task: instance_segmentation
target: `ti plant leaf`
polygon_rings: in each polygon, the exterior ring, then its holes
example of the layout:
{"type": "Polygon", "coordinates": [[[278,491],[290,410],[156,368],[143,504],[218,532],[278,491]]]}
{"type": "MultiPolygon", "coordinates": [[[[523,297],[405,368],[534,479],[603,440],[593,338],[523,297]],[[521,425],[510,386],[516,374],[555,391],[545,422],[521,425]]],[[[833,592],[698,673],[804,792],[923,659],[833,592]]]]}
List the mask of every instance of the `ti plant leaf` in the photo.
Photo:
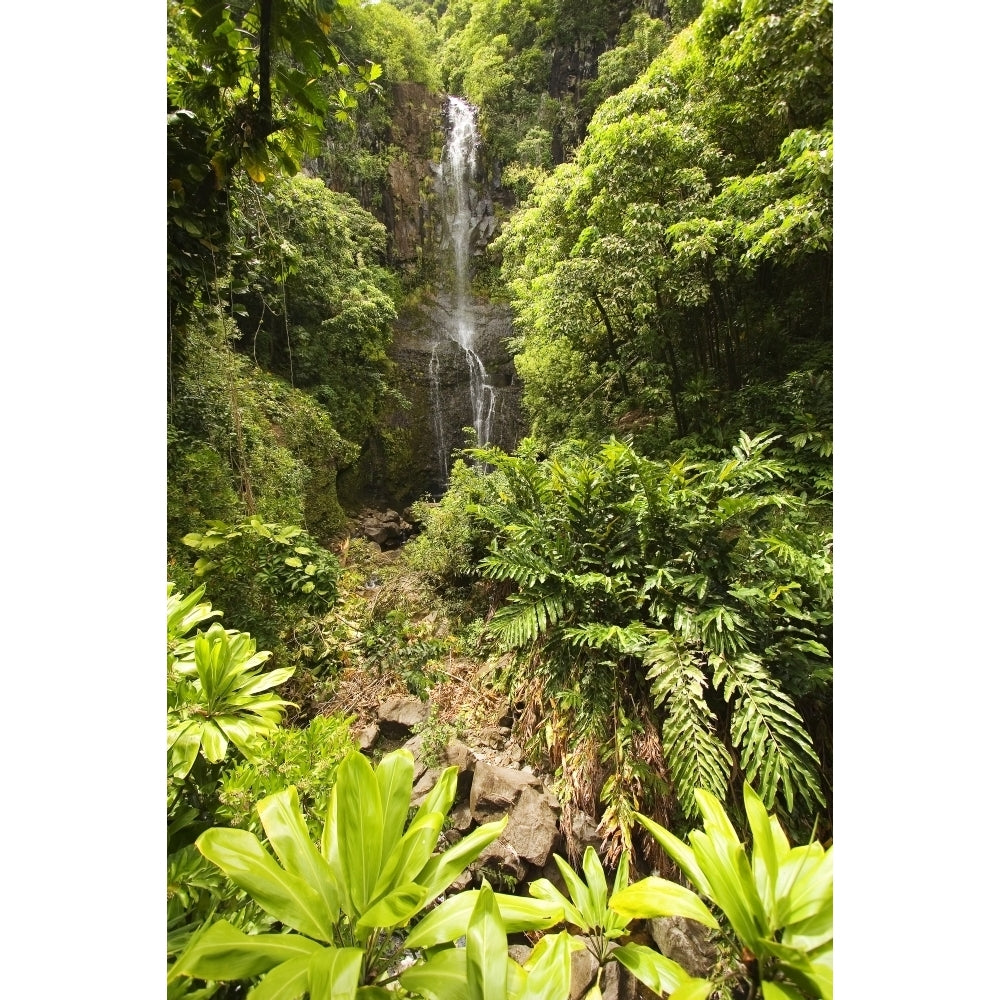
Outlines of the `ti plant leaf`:
{"type": "Polygon", "coordinates": [[[700,789],[695,794],[705,829],[691,832],[687,845],[644,815],[637,819],[677,863],[699,891],[721,909],[743,946],[753,954],[763,996],[776,1000],[811,996],[833,1000],[833,850],[815,842],[792,848],[776,817],[768,814],[760,797],[745,783],[744,802],[754,845],[750,857],[720,802],[712,794],[700,789]]]}
{"type": "MultiPolygon", "coordinates": [[[[211,926],[176,962],[171,975],[225,981],[265,974],[252,992],[254,998],[292,999],[303,996],[386,1000],[385,977],[398,959],[402,943],[399,933],[502,831],[507,819],[480,828],[439,855],[434,854],[438,836],[455,794],[456,768],[447,769],[407,827],[406,820],[412,787],[413,757],[407,749],[386,755],[375,770],[360,753],[352,752],[340,763],[319,847],[311,841],[294,786],[261,800],[257,807],[272,855],[261,841],[245,830],[216,828],[204,832],[195,843],[202,854],[284,926],[280,931],[247,935],[222,921],[211,926]]],[[[485,954],[501,940],[484,915],[484,903],[476,925],[484,936],[478,948],[479,1000],[489,1000],[489,982],[496,962],[485,954]]],[[[513,926],[549,926],[537,914],[511,922],[513,926]]],[[[467,933],[473,898],[456,937],[467,933]]],[[[439,1000],[451,1000],[445,978],[439,989],[439,1000]]],[[[428,943],[439,944],[447,938],[425,933],[428,943]]],[[[506,961],[505,931],[501,923],[502,953],[506,961]]]]}

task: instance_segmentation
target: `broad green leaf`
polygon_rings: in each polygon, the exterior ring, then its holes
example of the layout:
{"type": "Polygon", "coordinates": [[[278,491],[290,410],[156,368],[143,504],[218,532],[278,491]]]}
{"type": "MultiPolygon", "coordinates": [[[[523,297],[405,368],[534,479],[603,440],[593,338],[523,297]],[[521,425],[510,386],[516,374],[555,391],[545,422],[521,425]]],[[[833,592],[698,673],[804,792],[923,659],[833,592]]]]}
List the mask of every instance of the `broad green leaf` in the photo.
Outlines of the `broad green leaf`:
{"type": "MultiPolygon", "coordinates": [[[[249,695],[256,694],[280,685],[294,675],[296,667],[283,667],[269,671],[257,679],[247,687],[242,690],[242,694],[249,695]]],[[[267,652],[266,656],[271,655],[267,652]]]]}
{"type": "Polygon", "coordinates": [[[479,827],[440,855],[433,857],[429,860],[415,880],[428,887],[428,899],[436,896],[448,888],[461,872],[491,843],[499,837],[507,824],[509,817],[505,816],[499,820],[479,827]]]}
{"type": "Polygon", "coordinates": [[[762,984],[762,993],[764,1000],[806,1000],[802,993],[790,983],[785,982],[781,983],[765,980],[762,984]]]}
{"type": "Polygon", "coordinates": [[[713,795],[703,789],[696,789],[694,793],[695,799],[704,818],[704,830],[710,834],[715,830],[727,841],[732,844],[741,845],[740,839],[725,810],[719,800],[713,795]]]}
{"type": "Polygon", "coordinates": [[[268,934],[248,935],[238,930],[224,919],[214,924],[191,945],[178,959],[173,968],[178,972],[198,979],[223,981],[241,979],[258,975],[290,959],[311,955],[322,948],[316,942],[296,934],[268,934]]]}
{"type": "Polygon", "coordinates": [[[700,893],[711,898],[711,887],[700,867],[693,851],[688,845],[654,821],[641,814],[636,814],[637,821],[652,835],[654,839],[679,866],[700,893]]]}
{"type": "Polygon", "coordinates": [[[393,929],[406,923],[422,909],[427,900],[427,892],[423,886],[411,882],[397,888],[374,905],[358,918],[355,927],[363,933],[375,928],[393,929]]]}
{"type": "Polygon", "coordinates": [[[424,868],[431,857],[445,818],[439,813],[433,813],[411,824],[405,836],[397,842],[384,864],[374,891],[374,898],[378,899],[394,886],[413,881],[424,868]]]}
{"type": "MultiPolygon", "coordinates": [[[[519,992],[518,1000],[563,1000],[570,995],[571,981],[571,939],[567,932],[563,931],[556,935],[546,935],[536,945],[524,966],[527,976],[523,987],[519,992]]],[[[508,985],[512,977],[508,971],[508,985]]]]}
{"type": "Polygon", "coordinates": [[[589,895],[599,921],[603,922],[604,912],[607,907],[607,878],[594,846],[588,846],[585,851],[582,863],[583,870],[589,887],[589,895]]]}
{"type": "Polygon", "coordinates": [[[833,898],[833,848],[825,851],[820,844],[814,842],[808,845],[793,848],[780,864],[777,880],[777,893],[776,910],[781,926],[798,923],[817,915],[833,898]]]}
{"type": "Polygon", "coordinates": [[[549,879],[542,878],[532,881],[529,885],[529,893],[533,897],[563,908],[565,921],[580,928],[584,923],[584,918],[577,908],[559,891],[549,879]]]}
{"type": "Polygon", "coordinates": [[[353,1000],[359,983],[364,952],[357,948],[326,948],[311,957],[309,971],[309,990],[310,998],[329,1000],[353,1000]]]}
{"type": "Polygon", "coordinates": [[[293,785],[284,790],[267,797],[257,803],[257,810],[269,841],[284,868],[316,889],[326,903],[326,919],[332,924],[336,922],[340,907],[334,876],[328,864],[313,844],[301,812],[297,791],[293,785]]]}
{"type": "Polygon", "coordinates": [[[801,950],[806,953],[811,953],[832,941],[834,929],[833,916],[833,901],[831,896],[819,911],[808,919],[793,924],[785,925],[782,932],[782,943],[801,950]]]}
{"type": "Polygon", "coordinates": [[[195,843],[201,853],[230,877],[237,885],[246,890],[265,911],[283,923],[317,940],[330,944],[332,928],[327,918],[327,907],[321,896],[301,879],[282,870],[251,833],[241,830],[214,828],[202,834],[195,843]]]}
{"type": "Polygon", "coordinates": [[[414,767],[412,752],[403,748],[385,755],[379,764],[375,773],[380,793],[383,811],[382,856],[381,860],[384,864],[402,836],[412,792],[414,767]]]}
{"type": "Polygon", "coordinates": [[[457,766],[450,766],[443,771],[438,780],[422,802],[412,820],[411,825],[433,812],[439,812],[446,816],[451,808],[457,792],[457,778],[458,770],[457,766]]]}
{"type": "Polygon", "coordinates": [[[219,763],[225,759],[228,746],[228,740],[224,734],[218,727],[214,720],[207,720],[202,729],[201,736],[202,746],[206,759],[213,763],[219,763]]]}
{"type": "Polygon", "coordinates": [[[645,919],[662,916],[680,916],[695,920],[711,928],[718,928],[718,923],[701,899],[691,891],[682,886],[656,876],[649,876],[615,893],[608,904],[610,909],[631,919],[645,919]]]}
{"type": "Polygon", "coordinates": [[[299,1000],[309,988],[312,955],[290,960],[272,969],[247,995],[248,1000],[299,1000]]]}
{"type": "Polygon", "coordinates": [[[727,838],[712,838],[697,829],[688,836],[699,865],[711,887],[711,897],[723,910],[742,942],[753,951],[765,930],[767,921],[757,894],[752,872],[743,847],[727,838]]]}
{"type": "Polygon", "coordinates": [[[195,762],[201,743],[201,734],[200,727],[193,723],[189,723],[171,730],[168,739],[173,739],[169,749],[170,757],[169,767],[171,776],[184,777],[189,773],[195,762]]]}
{"type": "Polygon", "coordinates": [[[353,904],[347,890],[337,833],[338,797],[337,784],[331,790],[320,846],[322,855],[329,865],[335,879],[341,907],[348,917],[355,919],[358,915],[358,910],[353,904]]]}
{"type": "Polygon", "coordinates": [[[453,948],[434,954],[424,963],[412,966],[404,971],[399,978],[400,984],[407,990],[432,1000],[468,1000],[467,969],[465,950],[453,948]]]}
{"type": "MultiPolygon", "coordinates": [[[[408,949],[424,948],[443,943],[456,941],[465,934],[480,890],[468,890],[446,899],[427,914],[412,930],[404,943],[408,949]]],[[[563,920],[563,909],[548,902],[525,897],[495,893],[495,897],[506,932],[511,933],[549,929],[563,920]]]]}
{"type": "Polygon", "coordinates": [[[564,859],[557,855],[552,855],[562,875],[572,899],[584,922],[580,926],[582,930],[590,930],[601,926],[603,912],[598,911],[588,887],[573,870],[564,859]]]}
{"type": "Polygon", "coordinates": [[[661,995],[670,994],[672,1000],[705,1000],[713,990],[713,984],[707,980],[690,977],[678,963],[645,946],[629,943],[614,950],[613,958],[655,992],[661,995]]]}
{"type": "Polygon", "coordinates": [[[341,857],[341,873],[347,885],[351,900],[359,915],[368,908],[381,869],[383,817],[381,799],[376,778],[370,764],[359,752],[353,751],[347,755],[338,767],[337,792],[337,839],[341,857]]]}
{"type": "Polygon", "coordinates": [[[466,951],[469,1000],[506,1000],[507,958],[507,939],[499,909],[492,890],[488,883],[484,882],[475,905],[468,927],[466,951]]]}
{"type": "Polygon", "coordinates": [[[769,921],[769,931],[773,932],[780,926],[774,918],[775,908],[775,892],[778,874],[778,847],[774,841],[770,819],[762,802],[749,785],[744,784],[744,800],[748,820],[753,836],[753,847],[752,866],[756,887],[769,921]]]}

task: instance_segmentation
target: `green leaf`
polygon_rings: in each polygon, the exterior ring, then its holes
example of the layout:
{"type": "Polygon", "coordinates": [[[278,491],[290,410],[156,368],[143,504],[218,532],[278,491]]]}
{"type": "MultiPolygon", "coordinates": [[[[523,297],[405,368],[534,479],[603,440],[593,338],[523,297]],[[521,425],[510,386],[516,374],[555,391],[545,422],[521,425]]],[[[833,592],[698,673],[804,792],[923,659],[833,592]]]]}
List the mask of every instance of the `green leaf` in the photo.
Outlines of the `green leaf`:
{"type": "Polygon", "coordinates": [[[422,909],[428,897],[426,889],[413,881],[399,887],[376,903],[358,919],[355,925],[359,932],[366,933],[375,928],[391,929],[401,926],[407,922],[422,909]]]}
{"type": "Polygon", "coordinates": [[[326,920],[331,924],[335,923],[340,908],[339,897],[333,873],[328,864],[313,844],[300,808],[297,790],[293,785],[284,790],[267,797],[257,803],[257,810],[269,842],[286,870],[317,890],[326,904],[326,920]]]}
{"type": "Polygon", "coordinates": [[[359,983],[364,952],[357,948],[326,948],[315,954],[310,960],[309,977],[309,993],[311,998],[330,1000],[353,1000],[359,983]]]}
{"type": "Polygon", "coordinates": [[[445,890],[471,862],[477,858],[487,846],[499,837],[507,824],[509,817],[505,816],[498,820],[479,827],[440,855],[431,858],[415,880],[427,887],[429,898],[436,896],[445,890]]]}
{"type": "Polygon", "coordinates": [[[213,720],[208,720],[202,728],[201,737],[201,743],[206,759],[213,763],[219,763],[225,759],[229,741],[213,720]]]}
{"type": "Polygon", "coordinates": [[[678,963],[645,946],[629,943],[614,950],[613,957],[626,969],[656,993],[662,995],[670,994],[671,1000],[705,1000],[713,990],[713,984],[707,980],[690,977],[678,963]]]}
{"type": "Polygon", "coordinates": [[[681,840],[651,819],[641,814],[636,814],[637,821],[648,830],[655,840],[680,867],[684,873],[701,894],[710,898],[712,894],[710,885],[699,865],[693,850],[681,840]]]}
{"type": "Polygon", "coordinates": [[[583,927],[585,922],[581,913],[554,885],[548,878],[542,878],[531,881],[528,888],[531,896],[563,908],[565,921],[569,924],[579,927],[583,927]]]}
{"type": "MultiPolygon", "coordinates": [[[[537,944],[526,962],[524,967],[527,972],[526,981],[516,1000],[564,1000],[570,994],[571,984],[571,939],[567,932],[563,931],[556,935],[546,935],[537,944]]],[[[508,970],[508,985],[511,978],[508,970]]]]}
{"type": "Polygon", "coordinates": [[[413,783],[414,766],[412,753],[403,747],[384,756],[375,772],[383,809],[382,854],[381,860],[383,865],[397,846],[401,837],[408,812],[413,783]]]}
{"type": "MultiPolygon", "coordinates": [[[[427,914],[412,930],[404,943],[408,949],[426,948],[439,944],[456,941],[465,934],[480,890],[468,890],[446,899],[427,914]]],[[[499,909],[505,930],[509,934],[551,928],[563,920],[563,909],[548,902],[519,896],[494,893],[494,898],[499,909]]]]}
{"type": "Polygon", "coordinates": [[[588,887],[560,855],[552,855],[566,884],[574,903],[584,922],[579,926],[583,930],[590,930],[601,926],[603,913],[598,911],[588,887]]]}
{"type": "Polygon", "coordinates": [[[469,1000],[506,1000],[507,956],[507,940],[500,912],[492,890],[488,883],[484,882],[481,889],[468,926],[466,951],[469,1000]]]}
{"type": "Polygon", "coordinates": [[[414,880],[427,864],[437,843],[438,836],[443,825],[444,817],[439,813],[432,814],[411,825],[405,836],[398,841],[384,864],[374,891],[374,898],[381,898],[391,887],[414,880]]]}
{"type": "Polygon", "coordinates": [[[268,972],[264,977],[248,994],[248,1000],[299,1000],[308,990],[310,979],[312,956],[306,956],[288,961],[268,972]]]}
{"type": "Polygon", "coordinates": [[[656,876],[649,876],[615,893],[608,904],[610,909],[631,919],[645,919],[661,916],[679,916],[695,920],[711,928],[718,928],[718,923],[701,899],[691,891],[679,885],[656,876]]]}
{"type": "Polygon", "coordinates": [[[457,778],[458,770],[457,766],[448,766],[442,773],[433,787],[424,799],[413,818],[411,825],[433,812],[438,812],[443,815],[447,815],[454,801],[457,790],[457,778]]]}
{"type": "Polygon", "coordinates": [[[765,980],[762,984],[762,992],[764,1000],[806,1000],[802,993],[790,983],[781,983],[765,980]]]}
{"type": "Polygon", "coordinates": [[[399,982],[406,990],[432,1000],[468,1000],[467,969],[465,950],[452,948],[433,955],[422,964],[411,966],[400,975],[399,982]]]}
{"type": "Polygon", "coordinates": [[[375,775],[367,759],[356,750],[345,756],[338,769],[337,788],[337,841],[341,856],[341,871],[353,904],[359,914],[368,910],[381,868],[383,819],[382,801],[375,775]]]}
{"type": "Polygon", "coordinates": [[[319,941],[331,943],[331,927],[327,917],[327,904],[314,889],[302,880],[282,870],[252,834],[243,830],[214,828],[203,833],[196,842],[199,851],[249,894],[266,912],[287,925],[319,941]]]}
{"type": "Polygon", "coordinates": [[[242,979],[258,975],[288,960],[313,954],[322,947],[313,941],[296,934],[267,934],[247,935],[223,920],[214,924],[177,959],[174,969],[182,974],[200,979],[224,981],[242,979]]]}

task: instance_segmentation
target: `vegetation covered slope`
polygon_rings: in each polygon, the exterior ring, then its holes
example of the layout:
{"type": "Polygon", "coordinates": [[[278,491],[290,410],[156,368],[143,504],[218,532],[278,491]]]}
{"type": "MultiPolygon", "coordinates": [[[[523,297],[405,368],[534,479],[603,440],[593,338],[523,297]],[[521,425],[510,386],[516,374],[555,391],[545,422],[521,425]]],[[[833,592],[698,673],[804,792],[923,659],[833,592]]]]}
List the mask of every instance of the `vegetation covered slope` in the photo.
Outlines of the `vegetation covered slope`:
{"type": "MultiPolygon", "coordinates": [[[[826,996],[827,928],[799,954],[778,933],[773,879],[790,848],[779,823],[800,838],[831,833],[832,546],[831,519],[832,5],[824,0],[710,0],[706,3],[584,4],[562,0],[359,3],[294,0],[194,5],[168,3],[169,577],[186,596],[169,601],[170,833],[173,926],[171,995],[208,995],[266,971],[259,958],[227,966],[224,954],[245,931],[260,945],[275,922],[253,878],[227,886],[194,845],[218,843],[263,853],[248,796],[262,795],[279,853],[292,842],[271,809],[294,827],[296,863],[309,857],[291,796],[272,782],[275,767],[316,791],[301,822],[322,827],[331,782],[362,774],[344,717],[313,718],[337,702],[348,675],[369,674],[425,695],[455,651],[484,660],[513,708],[531,760],[554,770],[563,805],[600,818],[606,860],[667,844],[691,861],[664,830],[684,831],[701,816],[729,844],[719,809],[746,806],[755,841],[768,846],[737,900],[760,915],[736,930],[756,964],[724,995],[826,996]],[[403,286],[386,253],[387,232],[371,213],[387,176],[391,119],[379,81],[448,88],[478,104],[486,174],[509,210],[492,248],[491,294],[510,301],[517,329],[513,344],[531,435],[513,455],[481,449],[455,465],[448,494],[415,506],[422,532],[397,562],[352,567],[336,480],[380,427],[394,375],[388,349],[403,286]],[[392,610],[362,609],[366,584],[376,579],[395,593],[392,610]],[[247,835],[200,837],[221,819],[247,835]],[[255,640],[274,652],[268,673],[259,673],[255,640]],[[228,625],[189,630],[211,614],[204,595],[228,625]],[[305,161],[322,163],[326,183],[298,172],[305,161]],[[221,913],[239,930],[205,929],[221,913]],[[240,771],[221,766],[236,748],[240,771]]],[[[278,920],[324,943],[307,988],[323,992],[343,957],[344,993],[375,988],[368,959],[336,955],[326,917],[354,933],[356,913],[329,900],[278,920]]],[[[421,893],[404,883],[362,930],[402,928],[428,900],[417,870],[421,893]]],[[[627,951],[621,961],[657,992],[709,990],[627,951]]],[[[696,866],[684,871],[706,896],[718,885],[696,866]]],[[[800,855],[825,876],[827,860],[817,845],[800,855]]],[[[299,875],[287,869],[273,882],[294,895],[299,875]]],[[[818,878],[815,901],[826,921],[826,882],[818,878]]]]}

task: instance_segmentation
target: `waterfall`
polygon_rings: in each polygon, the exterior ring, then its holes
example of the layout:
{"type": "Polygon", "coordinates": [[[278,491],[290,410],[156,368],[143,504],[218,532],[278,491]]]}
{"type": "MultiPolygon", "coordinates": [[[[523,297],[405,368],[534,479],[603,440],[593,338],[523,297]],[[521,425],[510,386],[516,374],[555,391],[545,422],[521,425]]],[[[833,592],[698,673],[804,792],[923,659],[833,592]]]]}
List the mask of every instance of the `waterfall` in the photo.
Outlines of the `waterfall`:
{"type": "MultiPolygon", "coordinates": [[[[479,445],[489,444],[495,411],[494,391],[481,358],[477,352],[477,333],[474,311],[471,307],[469,266],[470,246],[476,227],[476,193],[472,183],[475,174],[477,138],[474,109],[462,98],[448,97],[446,138],[440,168],[445,240],[450,244],[454,268],[454,276],[448,320],[442,333],[461,348],[466,357],[472,421],[479,445]]],[[[442,416],[439,349],[444,341],[440,338],[433,344],[428,373],[431,385],[436,458],[446,481],[449,465],[449,457],[446,442],[447,431],[442,416]]]]}

